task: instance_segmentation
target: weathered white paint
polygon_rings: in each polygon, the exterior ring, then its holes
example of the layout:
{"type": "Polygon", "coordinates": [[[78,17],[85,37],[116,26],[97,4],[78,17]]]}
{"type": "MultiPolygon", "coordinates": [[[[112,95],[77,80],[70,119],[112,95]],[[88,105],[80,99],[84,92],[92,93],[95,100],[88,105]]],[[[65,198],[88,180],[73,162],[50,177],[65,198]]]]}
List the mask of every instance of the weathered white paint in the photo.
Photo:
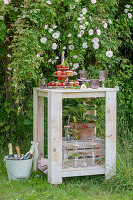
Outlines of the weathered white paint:
{"type": "Polygon", "coordinates": [[[38,91],[46,93],[51,92],[60,93],[64,94],[62,93],[81,93],[90,92],[88,93],[93,92],[91,93],[95,92],[97,93],[98,92],[115,92],[119,91],[119,88],[118,87],[112,88],[104,88],[100,87],[97,89],[88,88],[83,90],[75,89],[60,89],[62,88],[58,89],[46,89],[36,88],[37,91],[40,92],[38,91]]]}
{"type": "Polygon", "coordinates": [[[105,97],[105,93],[103,92],[95,92],[91,93],[87,92],[81,92],[83,93],[77,92],[71,93],[70,91],[69,93],[67,92],[62,94],[63,98],[90,98],[101,97],[105,97]]]}
{"type": "Polygon", "coordinates": [[[38,94],[38,139],[37,139],[39,143],[39,147],[38,148],[39,152],[39,156],[38,158],[39,160],[44,157],[44,98],[39,96],[38,94]]]}
{"type": "Polygon", "coordinates": [[[108,179],[112,177],[112,176],[116,174],[116,92],[106,92],[106,104],[105,121],[105,157],[106,175],[106,179],[108,179]]]}
{"type": "MultiPolygon", "coordinates": [[[[46,89],[34,88],[33,95],[33,124],[34,122],[33,129],[33,136],[35,143],[38,138],[37,133],[41,134],[37,131],[41,129],[42,123],[42,114],[39,114],[41,120],[38,124],[38,118],[37,114],[38,106],[38,96],[44,97],[48,97],[48,166],[49,164],[48,171],[48,182],[54,184],[58,184],[62,183],[62,177],[75,176],[91,175],[98,174],[106,174],[107,179],[111,177],[115,174],[116,166],[116,94],[119,89],[118,87],[114,88],[103,88],[93,89],[89,88],[85,90],[63,89],[46,89]],[[106,156],[105,161],[105,167],[98,166],[91,168],[90,167],[78,169],[73,169],[71,168],[62,170],[62,98],[86,98],[95,97],[106,97],[106,145],[105,152],[106,156]],[[37,129],[38,125],[39,126],[38,130],[37,129]]],[[[37,163],[34,162],[34,171],[37,167],[37,163]]],[[[38,110],[41,112],[41,109],[38,110]]],[[[41,102],[42,104],[42,99],[41,102]]]]}
{"type": "Polygon", "coordinates": [[[62,170],[62,177],[67,177],[80,176],[95,175],[105,174],[105,170],[104,166],[97,166],[91,167],[87,166],[89,167],[74,168],[67,168],[62,170]]]}
{"type": "MultiPolygon", "coordinates": [[[[33,90],[33,140],[36,144],[38,135],[38,129],[37,131],[38,127],[38,114],[37,116],[38,108],[37,110],[38,106],[38,99],[37,90],[35,87],[33,90]]],[[[35,158],[33,161],[33,170],[37,170],[37,161],[35,158]]]]}
{"type": "Polygon", "coordinates": [[[48,97],[48,182],[52,184],[61,184],[62,182],[62,95],[61,93],[57,93],[49,92],[48,97]]]}

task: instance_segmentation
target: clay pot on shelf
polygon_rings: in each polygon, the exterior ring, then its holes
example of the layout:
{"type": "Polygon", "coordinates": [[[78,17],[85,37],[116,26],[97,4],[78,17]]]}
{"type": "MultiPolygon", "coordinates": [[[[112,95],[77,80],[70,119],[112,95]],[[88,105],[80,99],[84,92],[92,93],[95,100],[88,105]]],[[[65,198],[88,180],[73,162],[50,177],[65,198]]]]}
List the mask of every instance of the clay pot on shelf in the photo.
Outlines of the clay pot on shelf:
{"type": "Polygon", "coordinates": [[[86,124],[86,128],[84,124],[85,123],[71,122],[70,121],[70,126],[73,128],[71,129],[75,129],[80,132],[77,133],[78,138],[77,138],[78,140],[91,139],[94,137],[96,124],[95,122],[91,122],[86,124]]]}

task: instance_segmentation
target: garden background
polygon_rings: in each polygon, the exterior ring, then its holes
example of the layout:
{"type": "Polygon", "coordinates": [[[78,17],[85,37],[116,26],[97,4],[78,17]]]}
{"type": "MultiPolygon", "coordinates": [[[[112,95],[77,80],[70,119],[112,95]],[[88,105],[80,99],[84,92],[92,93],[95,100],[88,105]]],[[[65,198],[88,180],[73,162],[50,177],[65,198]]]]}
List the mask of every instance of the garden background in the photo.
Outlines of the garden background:
{"type": "Polygon", "coordinates": [[[131,199],[132,177],[132,158],[131,154],[132,150],[132,120],[133,116],[132,112],[133,108],[132,98],[133,84],[132,80],[133,62],[133,10],[133,1],[121,0],[68,0],[53,0],[49,1],[41,0],[0,0],[0,136],[1,166],[0,170],[1,178],[0,183],[2,190],[2,199],[68,199],[68,195],[73,199],[131,199]],[[28,181],[16,184],[8,182],[6,173],[2,159],[8,152],[7,146],[10,141],[14,145],[18,144],[24,153],[29,149],[32,138],[33,120],[33,87],[37,87],[39,78],[48,78],[48,81],[53,81],[52,74],[56,70],[56,66],[61,62],[60,57],[64,50],[66,61],[76,73],[81,69],[87,69],[89,78],[98,78],[98,71],[101,69],[108,69],[109,73],[106,82],[106,87],[110,87],[119,86],[117,106],[117,175],[111,180],[106,182],[102,176],[65,179],[63,185],[57,187],[57,194],[55,188],[47,184],[46,176],[40,172],[34,173],[28,181]],[[26,189],[27,193],[23,194],[26,189]]]}

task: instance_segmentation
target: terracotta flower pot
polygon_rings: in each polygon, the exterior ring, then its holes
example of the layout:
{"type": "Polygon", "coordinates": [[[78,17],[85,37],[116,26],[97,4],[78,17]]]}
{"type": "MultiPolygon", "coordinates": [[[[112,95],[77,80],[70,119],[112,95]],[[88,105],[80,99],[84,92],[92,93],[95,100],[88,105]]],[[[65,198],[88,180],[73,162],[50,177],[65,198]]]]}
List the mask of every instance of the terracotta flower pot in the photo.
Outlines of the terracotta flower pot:
{"type": "Polygon", "coordinates": [[[80,140],[86,139],[90,139],[94,136],[95,132],[96,123],[92,122],[93,123],[88,123],[86,124],[87,128],[85,126],[84,128],[84,123],[71,122],[70,125],[72,128],[78,130],[76,131],[80,131],[77,133],[78,137],[77,139],[80,140]]]}

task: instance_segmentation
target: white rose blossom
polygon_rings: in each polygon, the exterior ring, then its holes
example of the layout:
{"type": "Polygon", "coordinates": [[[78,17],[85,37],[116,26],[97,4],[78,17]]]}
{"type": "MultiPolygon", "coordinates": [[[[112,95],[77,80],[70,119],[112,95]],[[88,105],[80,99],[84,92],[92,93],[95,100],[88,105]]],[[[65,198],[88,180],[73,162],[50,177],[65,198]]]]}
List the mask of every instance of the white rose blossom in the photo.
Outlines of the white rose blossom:
{"type": "Polygon", "coordinates": [[[101,30],[99,29],[96,30],[97,34],[97,35],[101,35],[101,30]]]}
{"type": "Polygon", "coordinates": [[[54,39],[58,39],[60,35],[60,32],[58,31],[54,33],[53,32],[52,36],[54,39]]]}
{"type": "Polygon", "coordinates": [[[77,33],[77,37],[80,38],[83,36],[79,33],[78,35],[77,33]]]}
{"type": "Polygon", "coordinates": [[[113,52],[110,50],[108,51],[106,51],[105,55],[108,57],[112,57],[113,56],[113,52]]]}
{"type": "Polygon", "coordinates": [[[85,29],[86,28],[85,25],[80,25],[79,28],[81,29],[85,29]]]}
{"type": "Polygon", "coordinates": [[[96,0],[91,0],[91,3],[94,4],[96,3],[96,0]]]}
{"type": "Polygon", "coordinates": [[[53,29],[56,29],[57,27],[57,25],[53,25],[53,29]]]}
{"type": "Polygon", "coordinates": [[[74,45],[71,44],[71,46],[70,44],[68,48],[71,50],[75,49],[74,48],[74,45]]]}
{"type": "Polygon", "coordinates": [[[92,23],[92,17],[90,16],[89,18],[92,23]]]}
{"type": "Polygon", "coordinates": [[[128,13],[128,9],[124,9],[124,13],[128,13]]]}
{"type": "Polygon", "coordinates": [[[74,63],[73,66],[74,71],[75,70],[79,67],[79,63],[74,63]]]}
{"type": "Polygon", "coordinates": [[[46,1],[47,4],[51,5],[52,4],[51,1],[46,1]]]}
{"type": "Polygon", "coordinates": [[[42,37],[40,40],[41,43],[46,43],[47,39],[46,37],[42,37]]]}
{"type": "Polygon", "coordinates": [[[82,18],[83,16],[83,14],[78,15],[82,18]]]}
{"type": "Polygon", "coordinates": [[[93,31],[94,33],[93,29],[90,29],[88,33],[90,34],[88,35],[93,35],[93,31]]]}
{"type": "Polygon", "coordinates": [[[87,13],[87,9],[85,8],[83,8],[82,11],[83,14],[86,14],[87,13]]]}
{"type": "Polygon", "coordinates": [[[63,49],[64,51],[66,48],[66,46],[64,46],[63,49]]]}
{"type": "Polygon", "coordinates": [[[53,60],[52,63],[53,64],[57,62],[57,60],[53,60]]]}
{"type": "Polygon", "coordinates": [[[45,25],[44,28],[47,29],[48,29],[48,25],[45,25]]]}
{"type": "Polygon", "coordinates": [[[130,13],[128,13],[128,18],[131,19],[132,18],[132,14],[130,13]]]}
{"type": "Polygon", "coordinates": [[[70,5],[70,9],[75,9],[75,5],[70,5]]]}
{"type": "Polygon", "coordinates": [[[97,38],[93,38],[91,41],[94,43],[98,43],[99,41],[99,39],[97,38]]]}
{"type": "Polygon", "coordinates": [[[81,87],[81,89],[86,89],[86,85],[84,84],[82,84],[81,87]]]}
{"type": "Polygon", "coordinates": [[[66,35],[69,37],[71,37],[71,34],[66,35]]]}
{"type": "Polygon", "coordinates": [[[107,25],[109,24],[105,23],[104,22],[104,26],[103,24],[104,28],[107,28],[107,25]]]}
{"type": "Polygon", "coordinates": [[[10,0],[4,0],[4,4],[7,4],[5,5],[9,4],[10,0]]]}
{"type": "Polygon", "coordinates": [[[57,49],[57,44],[55,43],[52,44],[52,48],[53,50],[57,49]]]}
{"type": "Polygon", "coordinates": [[[53,32],[53,29],[51,27],[48,31],[49,33],[53,32]]]}
{"type": "Polygon", "coordinates": [[[80,2],[78,1],[80,0],[75,0],[76,3],[80,2]]]}
{"type": "Polygon", "coordinates": [[[112,24],[112,20],[110,18],[108,21],[109,24],[112,24]]]}
{"type": "Polygon", "coordinates": [[[87,42],[84,42],[82,45],[82,47],[86,49],[88,46],[87,47],[87,42]]]}
{"type": "Polygon", "coordinates": [[[60,59],[59,58],[58,55],[55,59],[56,60],[60,59]]]}
{"type": "Polygon", "coordinates": [[[40,56],[40,54],[38,52],[36,56],[37,56],[38,59],[40,56]]]}
{"type": "Polygon", "coordinates": [[[99,47],[99,43],[95,42],[93,45],[94,50],[95,49],[98,49],[99,47]]]}
{"type": "Polygon", "coordinates": [[[78,17],[77,20],[78,21],[82,21],[82,18],[78,17]]]}
{"type": "Polygon", "coordinates": [[[76,59],[77,59],[77,55],[74,55],[73,58],[76,59]]]}
{"type": "Polygon", "coordinates": [[[7,57],[11,57],[11,55],[9,54],[7,54],[7,57]]]}
{"type": "Polygon", "coordinates": [[[130,5],[128,4],[124,6],[127,8],[130,8],[130,5]]]}
{"type": "Polygon", "coordinates": [[[88,22],[85,22],[85,25],[88,25],[88,22]]]}
{"type": "Polygon", "coordinates": [[[3,20],[5,18],[2,16],[0,16],[0,20],[3,20]]]}
{"type": "Polygon", "coordinates": [[[81,37],[84,33],[84,30],[81,30],[80,33],[81,37]]]}
{"type": "Polygon", "coordinates": [[[48,61],[49,63],[52,62],[52,59],[49,59],[48,61]]]}

